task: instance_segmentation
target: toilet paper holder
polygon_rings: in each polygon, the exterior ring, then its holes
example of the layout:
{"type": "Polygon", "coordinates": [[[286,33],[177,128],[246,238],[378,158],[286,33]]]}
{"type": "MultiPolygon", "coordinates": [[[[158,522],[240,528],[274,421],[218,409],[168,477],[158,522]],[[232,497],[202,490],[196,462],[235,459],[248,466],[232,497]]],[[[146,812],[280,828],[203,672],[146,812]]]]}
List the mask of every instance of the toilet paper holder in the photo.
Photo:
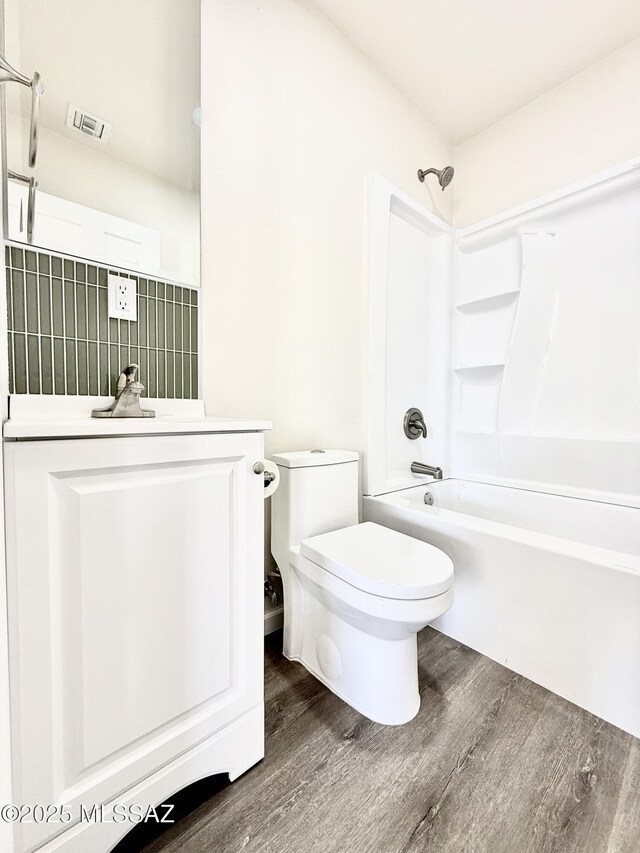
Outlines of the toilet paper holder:
{"type": "Polygon", "coordinates": [[[264,485],[266,489],[276,478],[276,474],[266,469],[264,463],[259,461],[254,464],[253,469],[254,473],[258,475],[262,474],[264,478],[264,485]]]}

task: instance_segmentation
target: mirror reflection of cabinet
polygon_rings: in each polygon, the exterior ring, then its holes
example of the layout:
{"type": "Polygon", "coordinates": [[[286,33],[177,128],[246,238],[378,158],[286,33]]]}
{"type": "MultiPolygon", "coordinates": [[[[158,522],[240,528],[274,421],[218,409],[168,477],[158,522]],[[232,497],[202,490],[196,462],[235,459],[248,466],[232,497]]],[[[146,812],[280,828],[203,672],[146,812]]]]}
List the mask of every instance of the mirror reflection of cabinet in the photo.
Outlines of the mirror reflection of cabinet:
{"type": "MultiPolygon", "coordinates": [[[[38,68],[46,87],[40,101],[40,135],[37,167],[33,171],[38,183],[33,245],[191,285],[199,284],[199,124],[199,0],[91,0],[59,0],[49,5],[37,0],[5,0],[5,55],[10,63],[27,74],[38,68]]],[[[19,174],[30,174],[28,163],[31,97],[25,86],[3,86],[7,104],[6,147],[8,169],[19,174]]],[[[26,243],[27,186],[4,180],[9,217],[6,239],[26,243]]]]}
{"type": "Polygon", "coordinates": [[[7,209],[8,213],[8,238],[13,241],[30,243],[54,252],[96,260],[109,265],[161,277],[161,232],[156,228],[150,228],[112,215],[41,191],[37,193],[37,214],[32,239],[28,239],[28,217],[24,214],[29,208],[28,196],[29,190],[24,184],[12,181],[8,185],[7,209]]]}

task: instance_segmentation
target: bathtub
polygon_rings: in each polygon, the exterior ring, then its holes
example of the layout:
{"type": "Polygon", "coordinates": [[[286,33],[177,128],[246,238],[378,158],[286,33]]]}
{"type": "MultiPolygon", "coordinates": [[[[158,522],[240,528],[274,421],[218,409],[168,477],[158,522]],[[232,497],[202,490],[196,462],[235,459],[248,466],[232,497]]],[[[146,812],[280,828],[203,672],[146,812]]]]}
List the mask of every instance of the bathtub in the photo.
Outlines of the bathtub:
{"type": "Polygon", "coordinates": [[[501,486],[452,479],[422,485],[381,496],[364,498],[364,518],[439,546],[452,558],[455,568],[454,605],[433,627],[640,738],[640,509],[501,486]],[[433,495],[433,506],[424,505],[425,492],[433,495]]]}

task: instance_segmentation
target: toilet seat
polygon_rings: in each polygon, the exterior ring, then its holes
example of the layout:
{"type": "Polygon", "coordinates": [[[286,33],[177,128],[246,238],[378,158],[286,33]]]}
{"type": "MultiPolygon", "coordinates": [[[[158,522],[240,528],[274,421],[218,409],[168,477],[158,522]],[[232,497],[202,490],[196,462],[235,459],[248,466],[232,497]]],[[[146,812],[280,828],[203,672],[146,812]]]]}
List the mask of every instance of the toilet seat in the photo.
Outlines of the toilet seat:
{"type": "Polygon", "coordinates": [[[401,600],[430,599],[447,592],[453,586],[453,562],[444,552],[433,546],[372,522],[366,522],[305,539],[300,546],[300,554],[325,570],[360,590],[383,598],[401,600]]]}

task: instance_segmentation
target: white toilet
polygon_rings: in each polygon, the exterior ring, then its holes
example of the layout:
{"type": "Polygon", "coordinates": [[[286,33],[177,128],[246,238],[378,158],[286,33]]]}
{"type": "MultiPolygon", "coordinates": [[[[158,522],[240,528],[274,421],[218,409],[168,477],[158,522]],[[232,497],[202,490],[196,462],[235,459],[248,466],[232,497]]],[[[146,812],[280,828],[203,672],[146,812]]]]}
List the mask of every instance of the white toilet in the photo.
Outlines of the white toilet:
{"type": "Polygon", "coordinates": [[[417,632],[448,610],[453,601],[453,563],[440,549],[372,522],[358,524],[358,453],[344,450],[312,450],[273,455],[281,476],[280,485],[272,498],[271,550],[283,577],[284,597],[284,656],[301,663],[337,695],[367,717],[382,724],[402,724],[415,717],[420,707],[417,664],[417,632]]]}

